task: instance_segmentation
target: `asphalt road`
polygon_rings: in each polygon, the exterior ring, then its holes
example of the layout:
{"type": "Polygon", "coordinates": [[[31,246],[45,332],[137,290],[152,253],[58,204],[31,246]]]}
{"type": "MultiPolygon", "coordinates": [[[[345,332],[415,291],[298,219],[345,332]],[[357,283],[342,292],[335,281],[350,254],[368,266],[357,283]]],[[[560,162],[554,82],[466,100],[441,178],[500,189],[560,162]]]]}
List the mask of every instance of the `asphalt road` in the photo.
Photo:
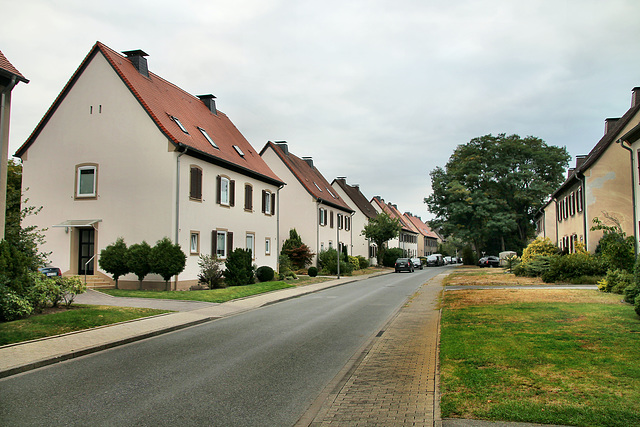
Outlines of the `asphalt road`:
{"type": "Polygon", "coordinates": [[[138,342],[0,380],[0,425],[23,426],[52,425],[113,426],[203,425],[212,426],[292,426],[323,389],[347,363],[350,357],[380,330],[401,305],[422,284],[448,267],[437,267],[411,273],[390,274],[352,283],[258,309],[239,315],[138,342]]]}

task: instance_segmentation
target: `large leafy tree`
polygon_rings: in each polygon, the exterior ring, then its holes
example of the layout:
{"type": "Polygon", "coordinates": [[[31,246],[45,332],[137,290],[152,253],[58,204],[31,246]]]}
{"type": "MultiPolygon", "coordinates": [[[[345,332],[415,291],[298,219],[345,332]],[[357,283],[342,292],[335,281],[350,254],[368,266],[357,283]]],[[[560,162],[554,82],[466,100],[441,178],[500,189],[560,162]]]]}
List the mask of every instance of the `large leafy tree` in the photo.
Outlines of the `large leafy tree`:
{"type": "Polygon", "coordinates": [[[370,218],[368,222],[364,227],[361,234],[375,243],[378,248],[377,257],[378,265],[382,265],[385,247],[386,242],[398,236],[401,229],[400,223],[398,219],[389,217],[386,213],[381,212],[374,218],[370,218]]]}
{"type": "Polygon", "coordinates": [[[534,233],[533,216],[542,207],[546,197],[564,181],[564,172],[570,158],[567,149],[548,145],[538,137],[500,134],[496,136],[488,135],[472,139],[469,143],[458,146],[444,168],[437,167],[430,173],[433,193],[425,199],[429,209],[435,216],[430,225],[441,230],[446,235],[451,235],[472,244],[477,251],[504,249],[520,250],[534,233]]]}

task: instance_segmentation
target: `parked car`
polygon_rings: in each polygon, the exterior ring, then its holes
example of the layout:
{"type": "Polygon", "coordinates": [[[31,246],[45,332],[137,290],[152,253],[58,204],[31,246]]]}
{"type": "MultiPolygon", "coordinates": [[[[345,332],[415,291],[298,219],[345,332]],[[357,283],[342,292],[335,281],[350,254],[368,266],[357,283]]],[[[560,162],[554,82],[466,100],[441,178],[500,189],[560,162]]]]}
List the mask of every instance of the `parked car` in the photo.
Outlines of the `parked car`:
{"type": "Polygon", "coordinates": [[[397,273],[401,271],[407,271],[412,272],[414,271],[414,267],[410,259],[408,258],[397,258],[395,262],[395,272],[397,273]]]}
{"type": "Polygon", "coordinates": [[[57,277],[62,276],[60,268],[56,267],[46,266],[48,267],[44,267],[38,268],[39,272],[46,276],[47,277],[57,277]]]}
{"type": "Polygon", "coordinates": [[[485,257],[482,257],[478,262],[478,266],[481,267],[499,267],[500,265],[500,261],[498,257],[496,256],[489,256],[485,257]]]}
{"type": "Polygon", "coordinates": [[[437,254],[432,254],[434,255],[429,255],[427,258],[427,265],[428,267],[444,265],[444,261],[441,255],[437,254]]]}
{"type": "Polygon", "coordinates": [[[423,265],[421,259],[417,257],[415,257],[410,259],[414,267],[414,269],[417,268],[421,270],[423,269],[423,265]]]}
{"type": "Polygon", "coordinates": [[[453,257],[447,256],[445,258],[444,256],[444,261],[446,265],[454,263],[453,259],[451,258],[453,257]]]}

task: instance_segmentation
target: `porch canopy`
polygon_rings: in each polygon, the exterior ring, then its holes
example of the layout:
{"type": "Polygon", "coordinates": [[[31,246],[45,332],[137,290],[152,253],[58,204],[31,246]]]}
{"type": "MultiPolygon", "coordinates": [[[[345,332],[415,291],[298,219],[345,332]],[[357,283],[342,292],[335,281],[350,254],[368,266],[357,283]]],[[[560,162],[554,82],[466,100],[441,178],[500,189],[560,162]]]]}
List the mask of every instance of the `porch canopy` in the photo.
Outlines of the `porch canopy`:
{"type": "Polygon", "coordinates": [[[87,220],[67,220],[59,224],[54,225],[51,227],[67,227],[88,228],[94,228],[94,224],[98,223],[102,221],[101,219],[91,219],[87,220]]]}

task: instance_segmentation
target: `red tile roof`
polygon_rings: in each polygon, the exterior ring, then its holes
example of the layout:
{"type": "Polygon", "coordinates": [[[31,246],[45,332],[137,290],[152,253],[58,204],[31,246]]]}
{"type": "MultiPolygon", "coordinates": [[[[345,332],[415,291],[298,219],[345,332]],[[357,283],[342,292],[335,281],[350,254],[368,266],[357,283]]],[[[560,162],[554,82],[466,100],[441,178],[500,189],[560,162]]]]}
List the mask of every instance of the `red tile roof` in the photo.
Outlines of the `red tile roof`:
{"type": "Polygon", "coordinates": [[[8,60],[0,50],[0,75],[4,75],[15,76],[21,81],[25,83],[29,83],[29,80],[24,77],[8,60]]]}
{"type": "Polygon", "coordinates": [[[438,238],[437,234],[430,229],[430,227],[419,218],[408,213],[404,213],[404,217],[424,236],[437,239],[438,238]]]}
{"type": "Polygon", "coordinates": [[[150,71],[148,77],[144,76],[134,67],[131,60],[101,43],[97,42],[67,84],[45,116],[24,145],[18,150],[17,155],[21,155],[33,141],[58,105],[64,98],[79,76],[96,54],[102,54],[161,131],[179,149],[185,149],[192,155],[198,155],[217,164],[278,184],[282,182],[224,113],[218,110],[216,115],[197,97],[190,94],[150,71]],[[218,150],[212,146],[198,128],[203,128],[218,147],[218,150]],[[183,132],[172,117],[176,117],[189,133],[183,132]],[[234,146],[238,147],[244,155],[240,155],[234,146]]]}
{"type": "Polygon", "coordinates": [[[342,178],[343,179],[335,179],[333,182],[337,183],[353,202],[361,211],[367,218],[372,219],[377,216],[377,212],[359,189],[359,186],[355,185],[353,186],[346,183],[346,179],[342,178]]]}
{"type": "Polygon", "coordinates": [[[308,162],[294,155],[287,150],[286,153],[280,145],[269,141],[260,152],[261,156],[267,148],[271,148],[293,174],[310,195],[323,203],[351,213],[354,212],[332,187],[315,166],[312,167],[308,162]]]}
{"type": "Polygon", "coordinates": [[[390,218],[394,218],[399,220],[403,230],[418,234],[418,232],[413,225],[411,225],[408,221],[398,210],[395,206],[390,203],[385,203],[384,200],[377,197],[374,197],[371,202],[376,204],[380,207],[382,211],[386,213],[390,218]]]}

